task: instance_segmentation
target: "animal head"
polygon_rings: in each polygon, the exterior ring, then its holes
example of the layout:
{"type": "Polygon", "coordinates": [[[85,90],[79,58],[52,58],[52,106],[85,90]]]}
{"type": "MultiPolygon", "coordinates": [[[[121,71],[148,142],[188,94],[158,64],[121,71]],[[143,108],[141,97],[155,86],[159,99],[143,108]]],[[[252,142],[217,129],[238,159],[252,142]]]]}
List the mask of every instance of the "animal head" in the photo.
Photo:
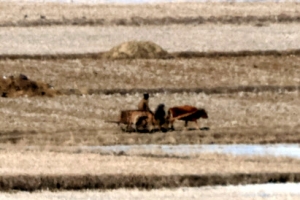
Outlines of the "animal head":
{"type": "Polygon", "coordinates": [[[205,109],[201,108],[197,110],[199,111],[198,112],[199,118],[202,118],[207,119],[208,117],[208,115],[205,109]]]}
{"type": "Polygon", "coordinates": [[[156,111],[164,111],[165,105],[163,104],[159,104],[156,109],[156,111]]]}

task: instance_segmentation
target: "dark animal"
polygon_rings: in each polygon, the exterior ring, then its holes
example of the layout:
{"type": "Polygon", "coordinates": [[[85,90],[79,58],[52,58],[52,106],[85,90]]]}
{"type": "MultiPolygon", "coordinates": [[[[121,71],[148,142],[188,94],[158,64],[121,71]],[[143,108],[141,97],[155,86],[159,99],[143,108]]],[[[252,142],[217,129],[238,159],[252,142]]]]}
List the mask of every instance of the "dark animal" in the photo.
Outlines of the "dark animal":
{"type": "Polygon", "coordinates": [[[174,125],[173,124],[175,120],[180,120],[185,121],[185,129],[187,126],[189,121],[191,121],[195,122],[197,128],[200,129],[198,124],[197,121],[200,118],[208,119],[207,111],[206,113],[205,109],[199,109],[193,106],[187,105],[183,105],[185,106],[178,106],[172,107],[168,109],[167,121],[170,125],[171,123],[171,129],[175,130],[174,129],[174,125]]]}
{"type": "Polygon", "coordinates": [[[156,109],[154,115],[154,117],[156,125],[158,125],[159,129],[162,130],[162,126],[166,124],[166,118],[165,105],[163,104],[159,104],[156,109]]]}

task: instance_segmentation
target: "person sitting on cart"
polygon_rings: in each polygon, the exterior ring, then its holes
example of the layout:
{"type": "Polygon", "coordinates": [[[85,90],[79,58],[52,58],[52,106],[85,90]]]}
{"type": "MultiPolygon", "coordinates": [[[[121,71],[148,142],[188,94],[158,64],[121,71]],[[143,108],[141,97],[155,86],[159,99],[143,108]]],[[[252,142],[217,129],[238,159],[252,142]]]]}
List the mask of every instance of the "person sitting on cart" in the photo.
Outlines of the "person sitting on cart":
{"type": "Polygon", "coordinates": [[[150,108],[149,105],[149,95],[148,93],[144,93],[143,95],[143,99],[141,100],[140,101],[138,105],[138,110],[147,111],[151,112],[152,113],[153,113],[150,108]]]}

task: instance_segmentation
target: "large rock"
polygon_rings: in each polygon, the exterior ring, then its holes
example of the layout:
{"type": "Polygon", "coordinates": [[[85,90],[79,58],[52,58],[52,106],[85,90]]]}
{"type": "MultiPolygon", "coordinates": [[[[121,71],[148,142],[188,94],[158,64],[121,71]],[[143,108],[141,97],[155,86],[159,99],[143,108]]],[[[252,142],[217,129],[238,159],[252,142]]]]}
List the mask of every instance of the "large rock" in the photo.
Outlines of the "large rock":
{"type": "Polygon", "coordinates": [[[112,49],[104,54],[105,59],[106,58],[113,59],[133,59],[140,58],[144,59],[163,58],[169,58],[170,56],[167,51],[166,51],[161,47],[158,45],[150,41],[129,41],[112,48],[112,49]]]}

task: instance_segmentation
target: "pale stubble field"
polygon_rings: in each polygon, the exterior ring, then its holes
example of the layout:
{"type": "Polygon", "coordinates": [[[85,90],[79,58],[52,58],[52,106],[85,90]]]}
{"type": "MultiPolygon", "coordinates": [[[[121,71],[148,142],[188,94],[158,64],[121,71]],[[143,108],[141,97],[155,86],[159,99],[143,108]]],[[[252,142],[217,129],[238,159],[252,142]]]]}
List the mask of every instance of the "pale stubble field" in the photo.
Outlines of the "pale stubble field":
{"type": "Polygon", "coordinates": [[[280,23],[276,24],[268,24],[261,27],[245,24],[238,25],[232,24],[210,24],[190,25],[174,24],[157,26],[153,25],[147,26],[55,26],[23,27],[1,27],[0,30],[0,54],[19,54],[23,55],[30,54],[61,54],[96,53],[106,51],[115,46],[127,41],[136,40],[142,40],[151,41],[156,43],[169,52],[180,51],[199,51],[203,52],[210,51],[233,51],[250,50],[254,51],[298,49],[298,44],[300,40],[298,23],[289,23],[283,24],[280,23]]]}

